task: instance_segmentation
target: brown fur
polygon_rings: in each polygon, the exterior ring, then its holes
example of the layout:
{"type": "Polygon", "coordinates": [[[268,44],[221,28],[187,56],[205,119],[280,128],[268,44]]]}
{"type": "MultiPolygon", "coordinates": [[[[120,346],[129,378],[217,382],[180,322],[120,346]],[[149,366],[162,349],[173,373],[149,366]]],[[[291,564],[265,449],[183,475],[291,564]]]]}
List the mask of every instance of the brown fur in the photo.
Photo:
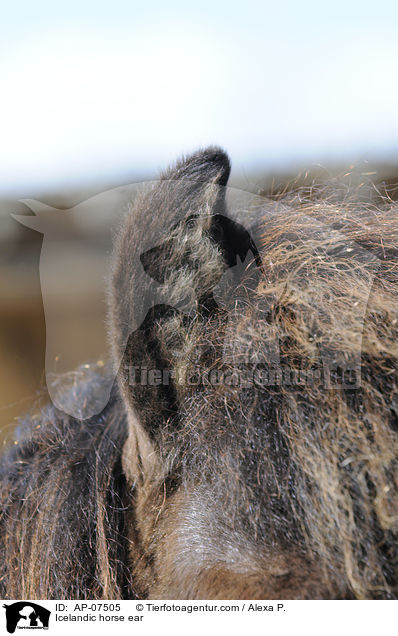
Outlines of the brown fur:
{"type": "MultiPolygon", "coordinates": [[[[229,173],[229,161],[222,151],[210,148],[186,159],[164,175],[160,183],[140,195],[117,240],[110,294],[111,339],[118,385],[111,403],[98,420],[80,424],[51,409],[32,421],[43,427],[18,445],[4,461],[2,596],[27,597],[290,598],[398,598],[397,408],[397,341],[398,213],[391,204],[377,210],[368,205],[291,195],[247,213],[259,253],[236,218],[229,218],[224,195],[229,173]],[[159,385],[130,384],[130,365],[173,371],[177,377],[159,385]],[[146,286],[144,271],[163,284],[165,302],[152,307],[140,329],[131,330],[136,318],[153,291],[146,286]],[[226,298],[233,298],[228,310],[217,303],[217,288],[226,273],[249,254],[252,258],[246,270],[231,282],[226,298]],[[232,381],[237,370],[269,370],[270,365],[278,368],[274,380],[264,385],[252,382],[243,388],[232,381]],[[230,381],[198,385],[188,381],[199,370],[222,372],[230,381]],[[332,370],[351,367],[361,371],[354,386],[337,384],[332,370]]],[[[83,395],[89,395],[95,374],[88,381],[83,395]]]]}

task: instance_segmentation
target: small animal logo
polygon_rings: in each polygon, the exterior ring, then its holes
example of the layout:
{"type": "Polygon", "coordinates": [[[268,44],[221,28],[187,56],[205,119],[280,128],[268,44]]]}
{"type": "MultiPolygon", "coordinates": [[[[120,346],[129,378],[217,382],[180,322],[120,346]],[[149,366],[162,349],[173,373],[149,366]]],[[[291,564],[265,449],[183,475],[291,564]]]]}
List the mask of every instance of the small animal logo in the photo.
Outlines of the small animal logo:
{"type": "Polygon", "coordinates": [[[28,601],[21,601],[10,604],[4,604],[3,606],[6,611],[6,628],[9,633],[13,634],[17,628],[20,629],[48,629],[49,623],[49,619],[51,612],[47,609],[35,603],[28,601]]]}

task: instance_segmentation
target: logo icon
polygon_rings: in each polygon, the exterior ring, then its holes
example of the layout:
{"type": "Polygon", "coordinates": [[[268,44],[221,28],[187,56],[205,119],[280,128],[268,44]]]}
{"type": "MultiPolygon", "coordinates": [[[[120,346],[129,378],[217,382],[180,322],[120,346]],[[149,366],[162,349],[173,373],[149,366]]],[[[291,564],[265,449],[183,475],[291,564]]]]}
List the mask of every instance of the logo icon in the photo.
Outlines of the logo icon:
{"type": "Polygon", "coordinates": [[[6,611],[6,627],[8,632],[13,634],[17,628],[20,629],[48,629],[49,619],[51,612],[47,609],[35,603],[28,601],[20,601],[10,604],[4,604],[3,606],[6,611]]]}

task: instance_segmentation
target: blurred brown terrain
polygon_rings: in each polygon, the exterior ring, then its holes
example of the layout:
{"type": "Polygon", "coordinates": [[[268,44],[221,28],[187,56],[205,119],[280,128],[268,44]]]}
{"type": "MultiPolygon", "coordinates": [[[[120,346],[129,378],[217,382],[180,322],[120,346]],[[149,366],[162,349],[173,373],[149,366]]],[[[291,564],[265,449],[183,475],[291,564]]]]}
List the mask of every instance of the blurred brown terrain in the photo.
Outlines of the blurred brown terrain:
{"type": "MultiPolygon", "coordinates": [[[[26,206],[11,198],[0,198],[0,444],[10,439],[18,418],[31,409],[48,400],[45,373],[46,325],[40,284],[39,265],[43,239],[42,234],[17,222],[10,214],[32,214],[26,206]]],[[[64,355],[80,362],[95,362],[101,357],[106,357],[104,346],[105,327],[98,319],[98,315],[104,315],[104,288],[95,283],[94,273],[103,261],[104,251],[109,252],[108,236],[110,219],[103,210],[99,219],[95,213],[88,216],[83,227],[66,222],[59,240],[59,252],[71,255],[78,266],[79,275],[66,280],[61,275],[57,295],[57,307],[56,322],[62,342],[64,355]],[[89,232],[91,240],[90,249],[85,249],[84,236],[89,232]]],[[[377,204],[384,195],[398,201],[398,161],[397,164],[376,165],[318,168],[302,173],[264,175],[260,172],[230,182],[230,186],[270,196],[302,186],[310,193],[314,190],[313,184],[336,182],[343,192],[352,188],[358,198],[371,199],[377,204]]],[[[56,208],[67,209],[100,191],[95,188],[72,192],[34,194],[36,199],[56,208]]],[[[55,267],[54,278],[58,274],[55,267]]]]}

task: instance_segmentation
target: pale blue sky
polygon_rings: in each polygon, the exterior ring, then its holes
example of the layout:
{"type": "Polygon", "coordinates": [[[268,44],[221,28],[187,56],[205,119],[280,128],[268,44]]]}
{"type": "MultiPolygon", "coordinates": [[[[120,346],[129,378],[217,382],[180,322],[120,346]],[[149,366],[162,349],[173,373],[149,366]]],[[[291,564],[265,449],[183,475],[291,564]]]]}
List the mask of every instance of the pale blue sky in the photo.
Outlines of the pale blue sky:
{"type": "Polygon", "coordinates": [[[221,144],[230,152],[236,174],[250,171],[254,166],[278,169],[295,164],[307,165],[339,160],[376,159],[398,160],[398,4],[394,2],[312,2],[176,2],[75,2],[24,1],[3,6],[0,27],[0,191],[25,191],[103,181],[128,181],[138,175],[151,174],[181,153],[209,143],[221,144]]]}

